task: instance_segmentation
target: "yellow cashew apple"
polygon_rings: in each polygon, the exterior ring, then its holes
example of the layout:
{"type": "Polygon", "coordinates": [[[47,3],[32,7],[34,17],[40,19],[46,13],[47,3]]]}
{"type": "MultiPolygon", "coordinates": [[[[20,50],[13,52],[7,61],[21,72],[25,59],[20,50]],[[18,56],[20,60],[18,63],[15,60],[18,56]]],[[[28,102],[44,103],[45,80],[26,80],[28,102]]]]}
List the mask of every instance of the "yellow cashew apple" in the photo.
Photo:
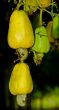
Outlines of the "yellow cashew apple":
{"type": "Polygon", "coordinates": [[[21,48],[29,48],[33,45],[34,41],[34,37],[33,30],[31,23],[28,16],[27,15],[25,11],[21,10],[14,10],[14,11],[11,15],[9,24],[8,35],[7,39],[8,43],[9,46],[14,49],[21,48]]]}
{"type": "Polygon", "coordinates": [[[32,92],[33,88],[33,84],[32,77],[31,76],[29,67],[26,63],[20,62],[21,63],[17,63],[14,67],[10,78],[9,85],[9,89],[11,93],[11,94],[15,95],[22,94],[27,94],[31,92],[32,92]]]}
{"type": "Polygon", "coordinates": [[[37,0],[39,5],[41,8],[45,8],[49,6],[50,4],[51,6],[51,0],[37,0]]]}

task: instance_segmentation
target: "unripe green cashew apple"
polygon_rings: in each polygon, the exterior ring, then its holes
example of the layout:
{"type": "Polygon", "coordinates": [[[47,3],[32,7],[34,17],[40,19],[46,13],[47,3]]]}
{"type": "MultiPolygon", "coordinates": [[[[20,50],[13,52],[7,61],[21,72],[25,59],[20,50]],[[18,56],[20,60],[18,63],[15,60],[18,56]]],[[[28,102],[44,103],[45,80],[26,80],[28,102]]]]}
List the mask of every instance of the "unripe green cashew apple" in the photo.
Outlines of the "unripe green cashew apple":
{"type": "Polygon", "coordinates": [[[47,34],[46,28],[43,26],[36,28],[35,33],[35,40],[33,48],[32,46],[32,50],[33,50],[40,53],[47,53],[49,51],[50,47],[50,46],[47,34]]]}
{"type": "Polygon", "coordinates": [[[30,21],[28,16],[27,15],[25,11],[21,10],[14,10],[14,11],[11,16],[10,19],[8,33],[8,37],[7,38],[8,44],[11,48],[15,49],[20,48],[28,48],[32,47],[32,46],[34,42],[34,38],[33,29],[30,21]]]}
{"type": "Polygon", "coordinates": [[[30,72],[29,67],[26,63],[20,62],[21,63],[17,63],[14,67],[12,72],[11,75],[9,83],[9,89],[12,95],[16,95],[27,94],[31,92],[32,92],[33,88],[33,83],[32,78],[30,72]]]}
{"type": "Polygon", "coordinates": [[[52,35],[55,39],[59,39],[59,14],[57,15],[53,18],[52,24],[53,22],[52,27],[52,35]]]}

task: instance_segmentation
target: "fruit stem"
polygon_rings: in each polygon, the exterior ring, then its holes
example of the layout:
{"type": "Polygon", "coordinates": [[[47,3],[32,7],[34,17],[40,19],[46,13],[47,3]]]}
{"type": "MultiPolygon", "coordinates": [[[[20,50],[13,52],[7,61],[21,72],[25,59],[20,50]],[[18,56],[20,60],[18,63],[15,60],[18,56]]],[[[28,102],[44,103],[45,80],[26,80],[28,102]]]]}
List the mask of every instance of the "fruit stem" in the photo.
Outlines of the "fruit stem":
{"type": "Polygon", "coordinates": [[[23,62],[28,56],[28,50],[25,48],[19,48],[17,49],[16,50],[16,54],[18,55],[18,59],[23,62]]]}
{"type": "Polygon", "coordinates": [[[39,15],[40,19],[39,17],[40,26],[42,26],[42,9],[40,9],[40,17],[39,15]]]}
{"type": "Polygon", "coordinates": [[[52,15],[51,12],[47,10],[48,9],[43,9],[43,10],[52,16],[53,13],[53,15],[54,16],[58,14],[56,13],[54,13],[52,11],[52,15]]]}
{"type": "MultiPolygon", "coordinates": [[[[52,16],[53,13],[53,16],[56,16],[58,14],[53,12],[52,11],[52,15],[51,13],[51,12],[44,8],[41,10],[44,11],[51,15],[52,16]]],[[[42,8],[38,7],[36,8],[40,10],[42,8]]]]}
{"type": "Polygon", "coordinates": [[[19,3],[18,1],[16,8],[18,11],[21,5],[22,7],[23,3],[21,2],[19,3]]]}
{"type": "Polygon", "coordinates": [[[51,9],[52,7],[51,12],[52,19],[53,19],[53,15],[54,17],[53,12],[53,7],[54,3],[53,0],[52,1],[52,5],[51,9]]]}

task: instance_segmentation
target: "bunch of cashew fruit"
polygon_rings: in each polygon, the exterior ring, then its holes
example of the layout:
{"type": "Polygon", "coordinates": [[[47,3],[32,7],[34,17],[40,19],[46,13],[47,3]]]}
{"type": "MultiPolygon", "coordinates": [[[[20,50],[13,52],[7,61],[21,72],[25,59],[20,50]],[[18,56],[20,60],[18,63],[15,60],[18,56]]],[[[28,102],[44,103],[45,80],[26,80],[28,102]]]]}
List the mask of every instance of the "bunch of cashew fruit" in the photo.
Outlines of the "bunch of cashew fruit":
{"type": "MultiPolygon", "coordinates": [[[[51,44],[56,43],[59,38],[59,14],[54,12],[53,7],[57,7],[57,5],[55,1],[51,0],[14,0],[14,4],[16,4],[16,6],[11,15],[10,18],[9,24],[8,33],[7,39],[9,47],[15,50],[17,55],[18,55],[18,59],[17,59],[19,62],[15,64],[14,68],[13,68],[9,82],[9,88],[10,92],[12,95],[16,95],[16,99],[19,106],[25,106],[26,104],[26,100],[27,94],[30,94],[33,90],[33,82],[32,77],[31,75],[29,66],[25,61],[30,53],[33,52],[33,60],[36,65],[40,65],[44,56],[44,54],[49,52],[51,48],[51,44]],[[32,24],[29,16],[30,16],[36,12],[38,9],[39,11],[39,23],[38,27],[34,30],[32,26],[32,24]],[[46,12],[51,15],[52,20],[48,22],[47,26],[44,25],[43,20],[43,16],[42,16],[44,12],[46,12]],[[49,7],[51,7],[51,11],[48,10],[49,7]],[[21,6],[22,8],[22,9],[20,8],[21,6]]],[[[37,98],[37,108],[40,102],[37,98]]],[[[47,95],[47,99],[46,100],[49,100],[47,95]]],[[[45,102],[45,97],[43,101],[44,102],[45,102]]],[[[34,100],[35,101],[34,99],[32,102],[32,104],[34,100]]],[[[7,1],[10,2],[10,0],[7,1]]],[[[53,99],[54,101],[54,96],[53,99]]]]}

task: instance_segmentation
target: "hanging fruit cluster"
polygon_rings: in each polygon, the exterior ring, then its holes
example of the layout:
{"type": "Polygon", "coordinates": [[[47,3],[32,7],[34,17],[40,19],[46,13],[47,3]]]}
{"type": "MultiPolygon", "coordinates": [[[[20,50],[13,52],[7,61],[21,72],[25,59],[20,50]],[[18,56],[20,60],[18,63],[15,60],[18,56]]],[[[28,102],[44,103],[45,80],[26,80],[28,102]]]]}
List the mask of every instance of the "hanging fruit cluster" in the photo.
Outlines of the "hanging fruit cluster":
{"type": "MultiPolygon", "coordinates": [[[[8,44],[10,47],[10,48],[15,49],[18,56],[19,63],[17,63],[14,67],[12,72],[11,75],[9,83],[9,89],[11,93],[11,94],[16,95],[17,95],[17,101],[20,106],[24,106],[26,103],[26,95],[32,92],[33,88],[33,83],[32,78],[30,73],[30,69],[28,65],[28,64],[25,63],[25,61],[28,56],[29,53],[30,55],[30,52],[33,52],[33,60],[36,65],[41,64],[42,60],[42,59],[44,56],[44,54],[49,52],[51,48],[51,43],[56,43],[55,40],[57,41],[59,38],[59,14],[53,12],[53,6],[57,7],[56,6],[55,2],[53,2],[53,0],[22,0],[16,1],[18,0],[14,0],[14,2],[16,5],[16,7],[12,13],[10,17],[9,25],[8,34],[7,38],[8,44]],[[38,10],[40,10],[39,13],[39,23],[35,30],[33,28],[31,22],[29,18],[29,15],[31,15],[38,10]],[[48,26],[44,26],[43,19],[42,20],[43,16],[42,16],[44,12],[45,11],[51,15],[52,19],[52,21],[49,21],[47,25],[48,26]],[[47,8],[48,7],[52,6],[50,7],[52,7],[51,12],[48,11],[47,8]],[[21,11],[20,7],[23,6],[23,8],[21,11]]],[[[9,1],[10,3],[10,0],[9,1]]]]}
{"type": "MultiPolygon", "coordinates": [[[[29,48],[33,45],[34,41],[34,36],[32,26],[28,17],[26,13],[27,12],[25,12],[22,10],[18,11],[20,10],[14,10],[14,11],[11,16],[10,19],[8,34],[8,43],[11,48],[16,49],[16,53],[17,51],[19,55],[20,53],[20,62],[16,64],[12,72],[11,77],[9,83],[9,89],[11,93],[11,94],[16,95],[20,95],[19,96],[19,98],[22,99],[22,100],[21,102],[19,101],[19,106],[20,104],[21,103],[22,103],[21,105],[23,106],[25,102],[26,101],[22,102],[23,101],[23,98],[27,98],[23,96],[25,96],[27,94],[31,92],[32,92],[33,88],[33,83],[30,72],[29,66],[25,63],[24,62],[25,58],[29,55],[28,54],[27,48],[29,48]],[[21,97],[22,95],[23,97],[21,97]]],[[[18,100],[18,96],[17,97],[17,102],[19,99],[18,100]]]]}

